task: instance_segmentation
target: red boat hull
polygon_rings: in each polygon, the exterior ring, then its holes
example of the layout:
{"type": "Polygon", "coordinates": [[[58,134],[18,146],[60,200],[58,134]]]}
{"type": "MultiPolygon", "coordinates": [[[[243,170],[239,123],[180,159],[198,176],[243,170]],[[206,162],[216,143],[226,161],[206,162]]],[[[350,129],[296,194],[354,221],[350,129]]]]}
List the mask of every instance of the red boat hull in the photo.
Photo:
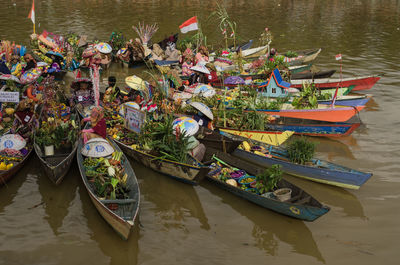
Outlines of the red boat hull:
{"type": "MultiPolygon", "coordinates": [[[[356,79],[355,79],[339,81],[339,80],[331,82],[320,82],[320,80],[314,80],[317,82],[314,82],[315,86],[321,88],[329,88],[344,87],[348,87],[353,86],[355,87],[351,90],[354,91],[367,90],[373,87],[376,82],[380,80],[380,77],[376,76],[372,76],[368,77],[356,79]]],[[[302,84],[292,84],[292,87],[298,88],[302,88],[302,84]]]]}

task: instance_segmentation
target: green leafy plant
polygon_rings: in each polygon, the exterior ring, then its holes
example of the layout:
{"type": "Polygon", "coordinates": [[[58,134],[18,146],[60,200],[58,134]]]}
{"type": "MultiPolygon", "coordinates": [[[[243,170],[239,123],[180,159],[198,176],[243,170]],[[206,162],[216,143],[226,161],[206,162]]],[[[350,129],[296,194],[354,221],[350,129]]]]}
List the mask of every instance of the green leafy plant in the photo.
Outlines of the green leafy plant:
{"type": "Polygon", "coordinates": [[[256,178],[256,187],[260,193],[261,194],[274,190],[277,186],[277,185],[282,178],[282,174],[281,165],[273,164],[270,168],[266,169],[262,173],[257,175],[256,178]]]}
{"type": "Polygon", "coordinates": [[[289,50],[289,52],[288,50],[285,54],[286,57],[291,58],[298,57],[298,53],[294,51],[289,50]]]}
{"type": "Polygon", "coordinates": [[[301,164],[305,164],[305,163],[310,161],[313,157],[315,152],[316,143],[308,141],[306,137],[301,137],[287,144],[287,151],[289,160],[294,163],[301,164]]]}

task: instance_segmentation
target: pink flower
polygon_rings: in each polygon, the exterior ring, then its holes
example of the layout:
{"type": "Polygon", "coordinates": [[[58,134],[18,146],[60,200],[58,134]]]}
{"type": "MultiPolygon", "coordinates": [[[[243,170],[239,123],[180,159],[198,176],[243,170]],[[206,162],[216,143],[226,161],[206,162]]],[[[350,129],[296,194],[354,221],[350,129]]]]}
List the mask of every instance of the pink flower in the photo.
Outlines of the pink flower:
{"type": "Polygon", "coordinates": [[[265,31],[268,32],[269,30],[268,26],[267,28],[266,26],[265,31]]]}
{"type": "Polygon", "coordinates": [[[274,60],[274,58],[269,58],[269,61],[273,62],[274,60]]]}

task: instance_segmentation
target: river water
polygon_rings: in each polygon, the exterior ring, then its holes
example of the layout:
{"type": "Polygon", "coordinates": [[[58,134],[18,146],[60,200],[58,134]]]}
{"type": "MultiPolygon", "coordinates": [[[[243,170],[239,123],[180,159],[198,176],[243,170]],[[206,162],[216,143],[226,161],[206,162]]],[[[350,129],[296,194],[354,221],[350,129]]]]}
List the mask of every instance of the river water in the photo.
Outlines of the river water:
{"type": "MultiPolygon", "coordinates": [[[[400,74],[398,64],[400,60],[400,1],[321,0],[299,1],[282,0],[268,1],[255,0],[251,1],[233,0],[225,2],[229,14],[238,26],[238,34],[243,40],[256,39],[265,27],[269,27],[274,34],[273,46],[281,50],[295,50],[322,47],[322,52],[314,64],[323,69],[339,69],[339,64],[333,57],[340,52],[343,57],[343,77],[373,74],[384,74],[383,78],[368,92],[373,98],[359,115],[364,124],[349,137],[337,139],[318,139],[318,155],[331,161],[360,170],[373,172],[374,176],[359,190],[355,191],[332,187],[285,176],[332,209],[326,215],[311,223],[282,216],[234,196],[205,181],[195,188],[175,181],[132,162],[141,187],[141,204],[140,225],[136,226],[128,241],[122,241],[95,210],[81,182],[78,168],[74,165],[62,184],[57,187],[53,186],[41,170],[37,158],[32,158],[13,180],[0,189],[0,264],[255,264],[399,264],[400,212],[400,123],[398,103],[400,99],[400,74]]],[[[136,37],[131,27],[141,21],[148,23],[158,22],[160,29],[153,39],[158,40],[178,30],[178,25],[193,15],[198,15],[210,43],[223,42],[215,21],[206,19],[217,7],[213,1],[85,0],[35,0],[37,31],[45,30],[63,34],[72,31],[106,41],[113,30],[120,30],[131,39],[136,37]]],[[[31,4],[30,0],[0,0],[0,38],[27,44],[33,26],[27,17],[31,4]]],[[[121,78],[133,73],[140,74],[139,70],[128,70],[114,64],[106,74],[113,74],[121,78]]]]}

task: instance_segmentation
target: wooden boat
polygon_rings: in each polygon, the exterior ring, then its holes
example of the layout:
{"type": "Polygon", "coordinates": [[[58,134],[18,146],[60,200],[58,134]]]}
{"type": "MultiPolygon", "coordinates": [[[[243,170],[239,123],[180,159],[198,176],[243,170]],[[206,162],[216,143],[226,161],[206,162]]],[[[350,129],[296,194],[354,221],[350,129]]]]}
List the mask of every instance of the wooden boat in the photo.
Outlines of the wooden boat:
{"type": "MultiPolygon", "coordinates": [[[[129,199],[104,200],[95,194],[93,188],[89,182],[83,164],[83,157],[81,153],[81,150],[83,146],[83,142],[80,138],[78,146],[77,159],[79,170],[86,189],[92,202],[100,214],[105,220],[123,239],[127,240],[138,216],[140,203],[140,192],[138,183],[134,172],[128,160],[124,154],[121,160],[126,173],[128,174],[127,184],[130,190],[129,195],[129,199]]],[[[112,145],[115,151],[121,151],[116,143],[109,139],[110,144],[112,145]]]]}
{"type": "Polygon", "coordinates": [[[206,130],[206,131],[202,133],[198,133],[196,136],[197,141],[198,140],[208,148],[210,147],[219,150],[229,153],[233,152],[242,142],[243,141],[233,139],[225,136],[216,131],[206,130]]]}
{"type": "Polygon", "coordinates": [[[290,58],[285,56],[284,61],[289,64],[289,66],[301,65],[312,61],[316,59],[317,55],[318,56],[322,49],[320,48],[318,49],[314,49],[299,51],[297,51],[298,55],[297,57],[290,58]]]}
{"type": "Polygon", "coordinates": [[[33,150],[33,147],[30,147],[28,154],[17,164],[8,170],[2,171],[0,171],[0,186],[4,185],[8,181],[13,177],[14,177],[17,172],[21,169],[29,158],[33,150]]]}
{"type": "MultiPolygon", "coordinates": [[[[68,172],[73,162],[78,145],[78,140],[73,144],[69,153],[67,153],[63,150],[59,151],[56,150],[55,154],[50,156],[45,156],[40,146],[36,142],[36,136],[34,139],[34,147],[36,155],[37,155],[45,173],[52,182],[57,185],[60,184],[68,172]]],[[[79,115],[75,114],[77,120],[77,124],[80,124],[79,115]]]]}
{"type": "Polygon", "coordinates": [[[255,144],[263,147],[270,152],[263,156],[238,148],[233,153],[234,156],[260,166],[265,167],[269,167],[275,164],[281,165],[284,172],[298,177],[303,178],[317,182],[350,189],[359,189],[372,175],[372,173],[366,173],[342,166],[326,161],[314,158],[308,164],[304,165],[293,163],[288,158],[286,149],[282,147],[266,146],[261,143],[253,142],[255,144]]]}
{"type": "Polygon", "coordinates": [[[126,145],[119,141],[115,141],[120,147],[123,151],[126,154],[130,157],[155,171],[163,174],[180,181],[188,184],[197,185],[204,177],[207,171],[207,169],[198,161],[192,157],[191,164],[182,163],[165,159],[160,159],[156,156],[150,154],[146,152],[136,149],[131,146],[126,145]]]}
{"type": "Polygon", "coordinates": [[[227,133],[259,141],[268,144],[277,146],[283,144],[289,137],[293,135],[293,131],[268,131],[246,130],[242,130],[230,128],[219,127],[218,130],[219,128],[220,133],[227,133]]]}
{"type": "MultiPolygon", "coordinates": [[[[307,221],[313,221],[328,212],[330,208],[323,205],[310,195],[300,188],[289,182],[282,179],[278,184],[278,188],[290,188],[292,191],[291,198],[287,201],[280,201],[268,193],[269,196],[262,196],[225,183],[225,182],[211,176],[207,175],[207,179],[218,186],[240,197],[250,201],[260,206],[288,216],[307,221]]],[[[207,158],[212,158],[213,153],[220,159],[234,167],[245,171],[249,174],[254,176],[262,172],[265,169],[236,158],[228,154],[211,149],[207,151],[207,158]]]]}
{"type": "Polygon", "coordinates": [[[314,73],[310,71],[306,71],[294,73],[291,73],[291,80],[302,79],[315,79],[328,78],[332,76],[336,71],[337,70],[325,70],[323,71],[319,71],[315,73],[314,73]]]}
{"type": "MultiPolygon", "coordinates": [[[[349,106],[353,107],[358,106],[363,106],[370,100],[372,96],[368,95],[362,96],[352,96],[346,95],[348,96],[338,96],[336,100],[335,101],[335,105],[344,106],[349,106]]],[[[318,104],[325,104],[329,105],[332,104],[332,100],[318,100],[318,104]]]]}
{"type": "Polygon", "coordinates": [[[375,83],[380,80],[380,76],[362,76],[355,78],[347,78],[341,79],[333,78],[313,80],[307,79],[309,80],[292,80],[291,86],[297,88],[301,88],[304,82],[313,83],[316,87],[323,88],[348,87],[354,85],[353,91],[366,90],[372,88],[375,83]]]}
{"type": "Polygon", "coordinates": [[[264,45],[266,46],[262,46],[248,49],[244,50],[242,50],[242,57],[245,59],[254,58],[258,57],[262,55],[266,55],[266,54],[268,50],[268,45],[264,45]]]}
{"type": "Polygon", "coordinates": [[[320,104],[317,109],[291,109],[292,106],[285,103],[283,109],[279,110],[266,110],[258,109],[256,110],[265,114],[274,115],[282,117],[286,117],[300,119],[305,119],[321,121],[334,122],[346,122],[361,111],[365,106],[348,107],[344,106],[336,106],[332,107],[328,105],[324,105],[320,104]]]}
{"type": "Polygon", "coordinates": [[[289,70],[291,74],[299,73],[305,71],[309,71],[311,68],[312,64],[311,63],[309,64],[303,65],[289,66],[289,70]]]}
{"type": "Polygon", "coordinates": [[[324,137],[337,137],[348,136],[358,128],[362,123],[330,123],[324,122],[312,123],[306,120],[305,123],[290,122],[286,123],[270,123],[265,125],[266,128],[270,130],[281,131],[293,131],[297,135],[313,136],[324,137]]]}

